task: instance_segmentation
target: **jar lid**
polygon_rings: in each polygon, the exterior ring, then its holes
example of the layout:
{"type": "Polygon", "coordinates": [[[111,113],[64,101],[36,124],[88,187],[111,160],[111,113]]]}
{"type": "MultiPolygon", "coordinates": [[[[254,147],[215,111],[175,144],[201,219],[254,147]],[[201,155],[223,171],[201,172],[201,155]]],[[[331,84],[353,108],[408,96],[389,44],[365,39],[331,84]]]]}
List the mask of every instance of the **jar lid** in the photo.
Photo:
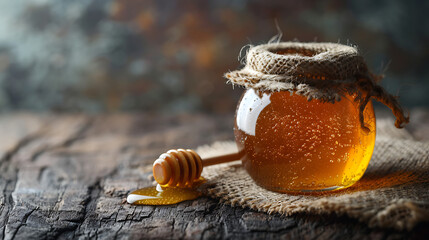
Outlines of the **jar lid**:
{"type": "Polygon", "coordinates": [[[364,123],[363,112],[368,102],[373,98],[381,102],[391,108],[396,118],[395,126],[400,128],[409,122],[409,117],[405,117],[404,112],[396,98],[385,91],[377,82],[381,80],[382,76],[375,75],[370,72],[363,58],[359,53],[356,47],[333,43],[311,43],[289,42],[278,42],[252,46],[248,49],[244,68],[226,73],[225,76],[231,84],[255,89],[261,91],[289,91],[307,97],[308,100],[317,99],[321,101],[334,103],[341,100],[341,97],[347,94],[356,96],[355,101],[359,102],[360,119],[362,128],[366,128],[364,123]]]}

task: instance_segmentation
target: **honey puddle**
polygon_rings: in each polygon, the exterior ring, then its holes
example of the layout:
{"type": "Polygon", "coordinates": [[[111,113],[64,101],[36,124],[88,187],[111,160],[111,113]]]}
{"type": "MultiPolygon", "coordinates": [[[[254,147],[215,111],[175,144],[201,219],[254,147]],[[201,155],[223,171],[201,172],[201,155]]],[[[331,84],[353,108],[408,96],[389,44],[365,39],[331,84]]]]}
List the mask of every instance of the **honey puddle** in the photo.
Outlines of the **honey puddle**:
{"type": "Polygon", "coordinates": [[[174,204],[189,200],[193,200],[197,198],[203,194],[196,188],[200,185],[205,181],[202,177],[200,179],[193,183],[192,186],[182,187],[171,187],[158,185],[144,188],[136,190],[130,193],[127,198],[127,202],[130,204],[139,205],[167,205],[174,204]]]}

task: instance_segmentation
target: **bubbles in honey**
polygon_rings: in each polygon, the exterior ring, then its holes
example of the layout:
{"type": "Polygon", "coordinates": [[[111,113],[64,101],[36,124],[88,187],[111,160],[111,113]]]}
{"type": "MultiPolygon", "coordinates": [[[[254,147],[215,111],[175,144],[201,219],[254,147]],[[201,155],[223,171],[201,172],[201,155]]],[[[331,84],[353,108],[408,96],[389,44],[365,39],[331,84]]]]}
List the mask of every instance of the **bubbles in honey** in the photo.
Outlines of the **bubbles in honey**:
{"type": "Polygon", "coordinates": [[[240,150],[244,150],[245,155],[242,159],[243,165],[255,182],[265,188],[281,192],[332,189],[346,187],[357,181],[363,174],[370,160],[375,140],[375,119],[372,104],[368,104],[364,113],[366,123],[371,130],[369,134],[362,130],[359,120],[358,107],[350,95],[335,103],[323,103],[317,100],[309,101],[304,97],[286,92],[279,92],[258,94],[252,88],[245,92],[237,110],[235,128],[236,141],[240,150]],[[249,108],[253,109],[250,113],[249,108]]]}

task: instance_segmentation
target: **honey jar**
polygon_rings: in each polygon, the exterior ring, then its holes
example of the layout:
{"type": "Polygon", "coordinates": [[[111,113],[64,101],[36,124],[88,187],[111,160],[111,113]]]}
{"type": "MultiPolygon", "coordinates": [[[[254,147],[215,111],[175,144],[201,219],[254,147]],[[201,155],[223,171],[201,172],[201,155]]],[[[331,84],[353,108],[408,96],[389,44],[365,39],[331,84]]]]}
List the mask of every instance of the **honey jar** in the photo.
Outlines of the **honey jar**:
{"type": "Polygon", "coordinates": [[[252,46],[247,54],[245,68],[225,74],[232,84],[244,86],[246,89],[237,107],[234,130],[236,143],[242,154],[242,164],[254,181],[259,185],[269,190],[281,192],[306,192],[335,190],[349,187],[362,177],[370,161],[375,144],[376,122],[371,100],[375,99],[390,107],[396,117],[395,126],[402,127],[408,120],[396,98],[385,91],[377,82],[382,78],[369,72],[365,63],[356,48],[339,44],[327,43],[310,43],[284,42],[252,46]]]}
{"type": "Polygon", "coordinates": [[[243,166],[255,181],[265,188],[276,191],[302,191],[329,190],[347,187],[356,182],[364,173],[370,160],[373,151],[375,140],[375,117],[371,102],[367,105],[364,113],[366,125],[370,131],[363,130],[360,126],[358,108],[352,97],[348,96],[337,103],[325,103],[315,100],[308,102],[306,98],[298,95],[282,91],[278,92],[257,94],[254,89],[249,89],[243,95],[237,108],[234,132],[239,150],[245,153],[242,159],[243,166]]]}

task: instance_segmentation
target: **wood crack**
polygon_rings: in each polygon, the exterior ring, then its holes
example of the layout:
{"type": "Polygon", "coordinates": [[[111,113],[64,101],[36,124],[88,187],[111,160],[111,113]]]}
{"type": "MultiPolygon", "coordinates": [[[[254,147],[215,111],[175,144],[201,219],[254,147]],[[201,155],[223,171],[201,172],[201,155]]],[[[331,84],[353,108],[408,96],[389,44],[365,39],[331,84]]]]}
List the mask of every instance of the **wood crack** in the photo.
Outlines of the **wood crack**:
{"type": "Polygon", "coordinates": [[[22,220],[19,225],[12,233],[12,235],[10,239],[14,239],[19,230],[22,226],[26,225],[28,217],[35,211],[39,208],[35,208],[31,210],[31,211],[24,215],[24,218],[23,216],[22,220]]]}
{"type": "MultiPolygon", "coordinates": [[[[31,156],[30,161],[30,162],[34,162],[38,157],[47,152],[57,149],[70,146],[74,143],[81,139],[92,125],[94,121],[92,118],[89,118],[85,119],[83,124],[69,137],[65,139],[65,140],[57,144],[52,145],[50,146],[44,147],[38,150],[31,156]]],[[[38,133],[42,136],[43,134],[43,130],[41,133],[38,133]]]]}
{"type": "Polygon", "coordinates": [[[4,207],[1,214],[5,216],[2,222],[3,224],[2,238],[5,239],[8,235],[6,231],[8,220],[9,222],[10,213],[13,209],[15,204],[13,199],[12,194],[15,190],[17,182],[18,168],[12,164],[12,160],[15,155],[22,149],[37,138],[37,134],[30,134],[26,136],[19,140],[17,144],[2,157],[0,164],[0,174],[1,178],[7,182],[4,189],[4,200],[5,198],[4,207]]]}

